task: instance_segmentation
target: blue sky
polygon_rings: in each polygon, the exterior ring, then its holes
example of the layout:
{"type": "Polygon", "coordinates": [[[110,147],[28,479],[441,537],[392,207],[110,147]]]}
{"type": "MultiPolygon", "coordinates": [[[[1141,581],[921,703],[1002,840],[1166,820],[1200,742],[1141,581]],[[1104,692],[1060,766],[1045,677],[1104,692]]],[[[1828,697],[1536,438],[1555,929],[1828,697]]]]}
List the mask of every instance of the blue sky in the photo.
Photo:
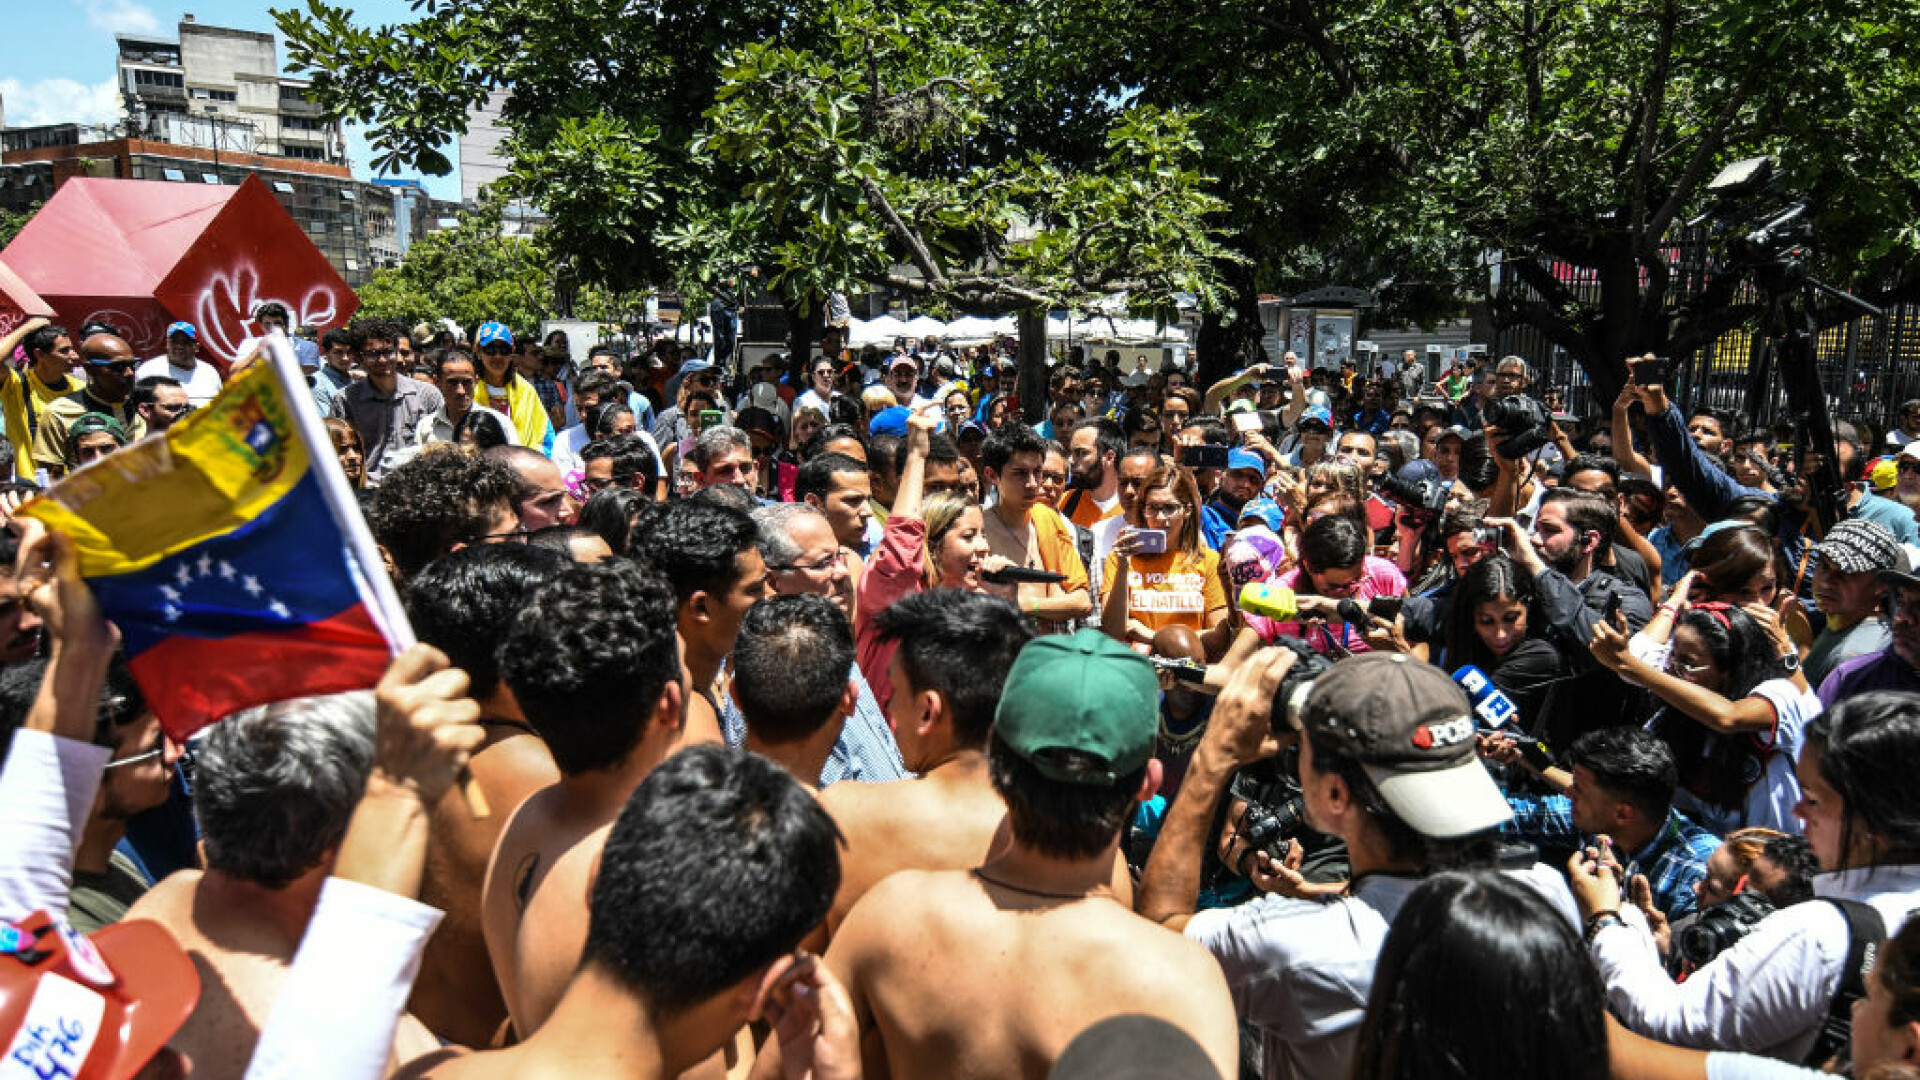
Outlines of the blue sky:
{"type": "MultiPolygon", "coordinates": [[[[190,0],[168,3],[145,0],[27,0],[9,5],[8,32],[0,43],[0,99],[4,99],[5,124],[15,126],[65,122],[111,123],[118,122],[120,99],[114,86],[115,32],[174,37],[182,14],[191,12],[199,22],[276,33],[269,6],[292,6],[301,0],[278,0],[273,4],[243,0],[190,0]]],[[[357,20],[366,25],[404,21],[412,14],[406,0],[352,0],[357,20]]],[[[348,150],[356,177],[370,178],[366,143],[360,133],[348,127],[348,150]]],[[[458,167],[448,178],[423,178],[435,197],[459,199],[458,167]]]]}

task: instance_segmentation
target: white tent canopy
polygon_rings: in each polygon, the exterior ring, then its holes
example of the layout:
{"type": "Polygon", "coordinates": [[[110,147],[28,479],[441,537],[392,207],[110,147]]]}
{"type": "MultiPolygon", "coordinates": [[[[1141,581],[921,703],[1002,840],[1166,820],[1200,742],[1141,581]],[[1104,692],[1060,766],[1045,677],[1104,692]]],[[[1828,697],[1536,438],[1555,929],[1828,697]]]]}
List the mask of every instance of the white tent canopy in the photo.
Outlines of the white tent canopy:
{"type": "Polygon", "coordinates": [[[910,336],[906,323],[887,315],[883,315],[871,320],[851,319],[849,330],[849,343],[855,346],[872,345],[890,345],[896,337],[910,336]]]}
{"type": "Polygon", "coordinates": [[[909,319],[904,326],[906,335],[924,340],[931,337],[945,338],[948,334],[947,324],[925,315],[920,315],[909,319]]]}

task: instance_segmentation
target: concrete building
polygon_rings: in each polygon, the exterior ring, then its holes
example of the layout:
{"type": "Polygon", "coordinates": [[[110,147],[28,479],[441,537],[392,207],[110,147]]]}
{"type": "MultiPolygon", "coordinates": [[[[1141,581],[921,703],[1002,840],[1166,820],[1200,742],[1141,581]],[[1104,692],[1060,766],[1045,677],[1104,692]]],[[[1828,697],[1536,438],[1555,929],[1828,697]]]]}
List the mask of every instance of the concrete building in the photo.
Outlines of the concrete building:
{"type": "Polygon", "coordinates": [[[182,17],[175,40],[118,34],[118,78],[131,136],[178,145],[346,165],[344,136],[340,124],[304,97],[308,82],[281,76],[273,34],[201,24],[190,14],[182,17]]]}
{"type": "Polygon", "coordinates": [[[495,89],[484,106],[471,112],[468,117],[467,131],[457,140],[462,202],[472,203],[478,199],[482,188],[502,178],[508,170],[508,163],[500,152],[500,146],[509,133],[501,124],[501,115],[510,92],[495,89]]]}

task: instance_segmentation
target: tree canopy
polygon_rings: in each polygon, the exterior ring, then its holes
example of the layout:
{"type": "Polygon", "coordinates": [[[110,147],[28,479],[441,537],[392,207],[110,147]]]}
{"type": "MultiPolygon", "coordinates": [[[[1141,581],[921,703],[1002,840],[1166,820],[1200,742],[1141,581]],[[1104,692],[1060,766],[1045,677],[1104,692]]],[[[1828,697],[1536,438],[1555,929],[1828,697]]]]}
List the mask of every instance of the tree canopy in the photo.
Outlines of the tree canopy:
{"type": "Polygon", "coordinates": [[[445,167],[444,142],[493,88],[510,88],[511,189],[550,210],[553,248],[596,281],[692,285],[755,263],[797,299],[859,282],[883,283],[937,303],[993,308],[1047,306],[1125,286],[1142,308],[1163,308],[1180,292],[1213,309],[1202,353],[1224,361],[1258,335],[1253,296],[1339,283],[1376,287],[1386,317],[1428,321],[1480,301],[1502,325],[1532,324],[1612,386],[1627,353],[1697,345],[1749,311],[1687,309],[1685,301],[1719,276],[1718,257],[1676,242],[1677,227],[1708,207],[1704,183],[1730,160],[1775,154],[1790,188],[1812,195],[1816,271],[1858,291],[1900,296],[1914,286],[1920,243],[1920,80],[1908,42],[1920,28],[1920,0],[1847,0],[1814,9],[1748,0],[1697,6],[1670,0],[1140,0],[825,0],[818,5],[590,0],[426,0],[413,24],[357,28],[346,10],[309,0],[305,10],[279,14],[295,63],[313,72],[318,100],[370,128],[384,164],[445,167]],[[1569,288],[1575,271],[1598,287],[1569,288]]]}

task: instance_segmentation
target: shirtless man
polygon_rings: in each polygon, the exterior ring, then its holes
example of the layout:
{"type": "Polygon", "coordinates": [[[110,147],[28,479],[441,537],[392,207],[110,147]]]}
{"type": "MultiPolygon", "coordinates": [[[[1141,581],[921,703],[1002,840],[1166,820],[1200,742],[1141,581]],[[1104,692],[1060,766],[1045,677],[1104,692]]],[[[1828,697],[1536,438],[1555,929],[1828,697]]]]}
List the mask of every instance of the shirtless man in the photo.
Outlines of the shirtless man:
{"type": "MultiPolygon", "coordinates": [[[[170,1043],[191,1058],[194,1076],[236,1080],[245,1074],[262,1025],[278,996],[372,765],[374,736],[372,700],[365,694],[291,700],[237,715],[210,729],[199,750],[194,802],[208,868],[181,871],[163,880],[131,907],[126,918],[159,921],[191,956],[203,987],[197,1006],[170,1043]]],[[[405,1058],[434,1044],[415,1023],[405,1058]]]]}
{"type": "Polygon", "coordinates": [[[522,1039],[538,1030],[578,966],[586,933],[585,906],[594,867],[609,828],[638,783],[678,746],[685,727],[685,698],[675,635],[673,593],[661,577],[624,563],[569,568],[531,598],[509,630],[500,651],[500,672],[527,719],[546,742],[562,778],[526,799],[508,822],[488,868],[482,903],[484,939],[515,1030],[522,1039]]]}
{"type": "Polygon", "coordinates": [[[425,949],[409,1007],[439,1038],[464,1046],[488,1046],[508,1014],[494,974],[481,926],[481,891],[494,847],[514,810],[533,793],[561,779],[544,742],[533,731],[501,677],[495,653],[528,597],[545,589],[569,564],[559,553],[526,545],[485,544],[459,549],[431,563],[409,583],[406,598],[408,615],[420,640],[440,648],[470,679],[469,695],[480,704],[486,737],[467,762],[471,783],[446,793],[433,808],[420,900],[446,913],[425,949]]]}
{"type": "Polygon", "coordinates": [[[848,988],[862,1031],[866,1080],[889,1077],[1044,1078],[1071,1039],[1099,1020],[1132,1012],[1160,1017],[1194,1037],[1224,1077],[1238,1076],[1238,1026],[1219,965],[1204,948],[1135,915],[1112,894],[1112,871],[1121,835],[1135,807],[1157,789],[1161,768],[1151,757],[1158,725],[1158,684],[1146,660],[1095,630],[1037,638],[1026,645],[1007,676],[987,754],[994,786],[1006,800],[1013,839],[1008,849],[972,870],[903,871],[872,888],[841,925],[825,959],[848,988]]]}
{"type": "Polygon", "coordinates": [[[989,780],[986,746],[1005,675],[1034,630],[1007,601],[958,589],[935,589],[904,597],[876,617],[882,633],[900,643],[888,674],[893,690],[888,709],[905,765],[920,778],[881,783],[835,784],[821,791],[821,801],[847,838],[840,885],[826,927],[833,932],[861,897],[889,874],[902,869],[948,870],[977,866],[987,857],[1006,815],[1006,806],[989,780]]]}
{"type": "Polygon", "coordinates": [[[672,583],[676,608],[674,616],[687,677],[688,694],[684,741],[687,745],[724,742],[714,695],[715,683],[737,635],[746,610],[757,601],[772,594],[768,570],[757,545],[757,528],[750,514],[705,501],[681,501],[660,506],[644,515],[635,530],[634,551],[672,583]]]}
{"type": "Polygon", "coordinates": [[[453,1078],[576,1076],[668,1080],[711,1058],[750,1021],[766,1020],[796,1076],[846,1076],[843,1066],[856,1060],[858,1038],[845,992],[816,960],[794,950],[803,935],[820,920],[839,876],[834,825],[800,786],[774,764],[758,756],[703,745],[675,755],[640,784],[606,837],[601,867],[592,886],[583,953],[549,1020],[517,1046],[476,1055],[447,1050],[412,1063],[399,1076],[453,1078]]]}

